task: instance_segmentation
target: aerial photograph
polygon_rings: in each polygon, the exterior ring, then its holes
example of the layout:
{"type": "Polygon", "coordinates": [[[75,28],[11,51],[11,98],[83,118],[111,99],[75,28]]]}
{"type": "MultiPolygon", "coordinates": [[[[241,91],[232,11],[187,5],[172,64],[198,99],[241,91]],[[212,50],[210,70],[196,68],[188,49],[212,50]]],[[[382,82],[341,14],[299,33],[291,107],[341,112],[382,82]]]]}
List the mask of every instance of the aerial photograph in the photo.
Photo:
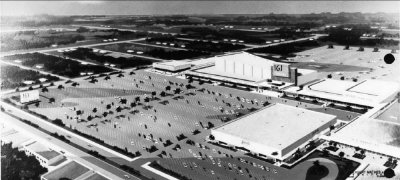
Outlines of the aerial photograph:
{"type": "Polygon", "coordinates": [[[356,180],[400,180],[400,1],[195,1],[117,1],[44,1],[0,1],[0,104],[1,180],[356,180]]]}

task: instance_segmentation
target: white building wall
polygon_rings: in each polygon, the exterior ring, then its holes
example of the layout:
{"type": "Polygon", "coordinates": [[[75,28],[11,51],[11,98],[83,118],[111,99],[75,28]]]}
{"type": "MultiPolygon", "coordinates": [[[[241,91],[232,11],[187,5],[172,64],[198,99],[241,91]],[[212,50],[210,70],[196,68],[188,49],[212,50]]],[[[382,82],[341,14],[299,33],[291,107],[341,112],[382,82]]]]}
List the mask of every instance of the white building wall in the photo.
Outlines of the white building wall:
{"type": "Polygon", "coordinates": [[[252,77],[253,71],[252,66],[248,64],[245,64],[244,67],[244,76],[247,76],[252,77]]]}
{"type": "Polygon", "coordinates": [[[216,130],[211,129],[211,133],[215,138],[215,140],[223,142],[229,145],[237,146],[239,147],[243,147],[251,151],[256,153],[260,153],[271,157],[273,152],[277,152],[279,154],[275,157],[280,159],[282,155],[282,151],[271,147],[246,140],[241,138],[237,136],[233,136],[216,130]]]}
{"type": "Polygon", "coordinates": [[[225,62],[226,68],[225,67],[226,71],[224,72],[230,73],[234,73],[234,68],[235,64],[234,66],[234,61],[228,61],[224,60],[226,63],[225,62]]]}
{"type": "Polygon", "coordinates": [[[244,74],[243,70],[244,64],[239,62],[235,62],[235,74],[243,75],[244,74]]]}
{"type": "Polygon", "coordinates": [[[256,79],[261,79],[262,77],[262,67],[253,66],[253,76],[252,77],[256,79]]]}

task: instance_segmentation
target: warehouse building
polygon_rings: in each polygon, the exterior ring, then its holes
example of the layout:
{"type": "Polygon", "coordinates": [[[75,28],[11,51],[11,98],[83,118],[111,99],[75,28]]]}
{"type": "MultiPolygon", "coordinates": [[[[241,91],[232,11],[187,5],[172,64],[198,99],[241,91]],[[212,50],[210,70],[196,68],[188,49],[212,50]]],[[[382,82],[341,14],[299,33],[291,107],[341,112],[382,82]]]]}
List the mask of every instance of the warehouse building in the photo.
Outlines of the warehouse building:
{"type": "Polygon", "coordinates": [[[216,142],[222,145],[233,147],[233,148],[244,149],[257,156],[268,159],[272,159],[276,161],[282,161],[292,155],[297,149],[297,148],[305,146],[310,140],[318,137],[332,125],[336,123],[336,116],[321,113],[313,111],[282,104],[273,104],[262,109],[215,128],[211,129],[211,135],[214,136],[216,142]]]}
{"type": "Polygon", "coordinates": [[[235,86],[239,86],[247,88],[266,90],[275,90],[279,91],[289,86],[294,85],[303,84],[315,80],[317,77],[317,72],[313,70],[299,69],[291,66],[290,64],[278,62],[260,57],[246,52],[239,52],[237,53],[227,54],[209,58],[209,60],[215,62],[211,65],[205,66],[197,66],[198,68],[193,67],[191,70],[185,73],[186,78],[192,78],[196,80],[203,80],[235,86]]]}

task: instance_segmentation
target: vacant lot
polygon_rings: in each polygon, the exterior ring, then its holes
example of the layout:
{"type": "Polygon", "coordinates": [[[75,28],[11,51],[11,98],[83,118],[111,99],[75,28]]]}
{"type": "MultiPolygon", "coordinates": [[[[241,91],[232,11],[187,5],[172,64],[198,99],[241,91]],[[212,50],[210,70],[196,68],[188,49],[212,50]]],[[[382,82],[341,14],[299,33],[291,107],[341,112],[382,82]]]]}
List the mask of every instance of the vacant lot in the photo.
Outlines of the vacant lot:
{"type": "Polygon", "coordinates": [[[336,46],[335,45],[333,49],[329,49],[326,45],[321,47],[312,49],[297,53],[296,52],[296,57],[293,58],[293,61],[298,62],[316,63],[324,65],[325,64],[330,64],[345,65],[353,67],[356,66],[363,68],[356,71],[350,71],[337,69],[338,72],[332,73],[333,77],[334,78],[338,79],[343,76],[347,79],[355,78],[359,80],[368,79],[376,79],[400,82],[400,71],[398,71],[398,67],[400,66],[399,55],[398,53],[393,53],[395,60],[393,64],[387,64],[382,60],[386,54],[391,53],[391,49],[381,49],[377,52],[373,52],[373,48],[364,48],[364,51],[359,51],[359,47],[352,47],[348,50],[344,50],[344,46],[336,46]]]}
{"type": "Polygon", "coordinates": [[[26,54],[19,54],[8,56],[3,57],[2,59],[13,63],[20,64],[24,66],[42,70],[48,72],[62,76],[69,77],[78,77],[84,75],[88,75],[80,73],[92,73],[94,74],[108,72],[113,70],[102,66],[92,65],[87,64],[85,65],[80,63],[80,62],[50,55],[47,55],[39,53],[28,53],[26,54]]]}
{"type": "Polygon", "coordinates": [[[68,57],[69,57],[90,62],[95,63],[101,65],[110,64],[114,65],[118,68],[122,69],[135,67],[147,65],[152,65],[153,61],[148,59],[137,57],[132,56],[130,57],[115,57],[108,53],[103,54],[90,48],[79,48],[77,49],[72,51],[64,52],[62,54],[68,57]]]}
{"type": "Polygon", "coordinates": [[[169,60],[178,60],[194,58],[206,55],[209,55],[209,53],[202,52],[198,51],[187,50],[178,50],[163,48],[135,44],[127,43],[121,43],[119,44],[100,46],[95,47],[95,48],[126,53],[130,53],[135,54],[152,57],[169,60]]]}
{"type": "Polygon", "coordinates": [[[1,64],[1,77],[0,75],[1,83],[1,88],[2,90],[9,89],[13,89],[17,87],[23,87],[28,85],[30,85],[23,82],[27,81],[31,81],[32,85],[38,84],[42,83],[39,79],[43,80],[43,82],[48,82],[55,81],[59,80],[59,78],[54,76],[42,74],[36,71],[19,68],[18,66],[5,65],[1,64]]]}

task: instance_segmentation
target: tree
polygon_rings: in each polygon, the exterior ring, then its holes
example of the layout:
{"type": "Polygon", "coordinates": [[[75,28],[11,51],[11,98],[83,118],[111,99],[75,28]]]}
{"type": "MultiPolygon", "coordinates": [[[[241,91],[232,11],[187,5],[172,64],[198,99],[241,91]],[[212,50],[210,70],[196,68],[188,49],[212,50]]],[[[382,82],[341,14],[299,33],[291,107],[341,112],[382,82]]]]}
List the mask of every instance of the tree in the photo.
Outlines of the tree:
{"type": "Polygon", "coordinates": [[[121,99],[120,102],[122,104],[126,104],[127,103],[127,99],[121,99]]]}
{"type": "Polygon", "coordinates": [[[313,163],[313,165],[318,167],[319,165],[320,167],[320,163],[319,160],[315,160],[313,163]]]}
{"type": "Polygon", "coordinates": [[[140,101],[140,97],[138,96],[136,97],[135,98],[136,103],[137,102],[140,101]]]}
{"type": "Polygon", "coordinates": [[[33,87],[31,86],[27,89],[29,90],[33,90],[33,87]]]}
{"type": "Polygon", "coordinates": [[[329,44],[328,47],[328,49],[333,49],[334,48],[333,44],[329,44]]]}
{"type": "Polygon", "coordinates": [[[174,90],[174,94],[179,94],[181,92],[180,88],[177,88],[174,90]]]}
{"type": "Polygon", "coordinates": [[[136,103],[135,102],[131,102],[130,106],[131,108],[136,107],[136,103]]]}
{"type": "Polygon", "coordinates": [[[153,91],[151,94],[153,97],[156,96],[156,91],[153,91]]]}
{"type": "Polygon", "coordinates": [[[107,109],[111,109],[111,105],[109,104],[107,104],[106,107],[107,109]]]}
{"type": "Polygon", "coordinates": [[[389,168],[387,168],[386,170],[385,168],[384,175],[386,178],[391,178],[395,176],[395,173],[393,169],[389,168]]]}
{"type": "Polygon", "coordinates": [[[332,78],[332,74],[328,74],[327,77],[328,78],[332,78]]]}
{"type": "Polygon", "coordinates": [[[64,89],[64,86],[62,85],[60,85],[57,87],[59,90],[64,89]]]}
{"type": "Polygon", "coordinates": [[[92,112],[95,113],[97,112],[97,108],[93,108],[92,112]]]}
{"type": "Polygon", "coordinates": [[[54,122],[53,123],[59,126],[65,126],[65,125],[61,119],[56,119],[52,121],[54,122]]]}
{"type": "Polygon", "coordinates": [[[55,102],[55,98],[49,98],[49,103],[54,103],[55,102]]]}
{"type": "Polygon", "coordinates": [[[165,89],[166,91],[170,91],[171,90],[171,86],[166,86],[165,89]]]}
{"type": "Polygon", "coordinates": [[[121,112],[122,110],[122,109],[119,105],[116,109],[116,112],[121,112]]]}
{"type": "Polygon", "coordinates": [[[335,129],[335,126],[334,125],[330,125],[329,129],[330,127],[330,131],[331,131],[335,129]]]}
{"type": "Polygon", "coordinates": [[[341,80],[345,80],[345,77],[343,76],[339,79],[341,80]]]}
{"type": "Polygon", "coordinates": [[[341,152],[338,154],[340,158],[343,158],[345,155],[345,153],[343,152],[341,152]]]}
{"type": "Polygon", "coordinates": [[[160,96],[163,97],[167,96],[166,95],[166,94],[163,90],[161,93],[160,91],[160,96]]]}
{"type": "Polygon", "coordinates": [[[44,93],[44,92],[48,92],[49,90],[45,87],[43,87],[41,91],[44,93]]]}

